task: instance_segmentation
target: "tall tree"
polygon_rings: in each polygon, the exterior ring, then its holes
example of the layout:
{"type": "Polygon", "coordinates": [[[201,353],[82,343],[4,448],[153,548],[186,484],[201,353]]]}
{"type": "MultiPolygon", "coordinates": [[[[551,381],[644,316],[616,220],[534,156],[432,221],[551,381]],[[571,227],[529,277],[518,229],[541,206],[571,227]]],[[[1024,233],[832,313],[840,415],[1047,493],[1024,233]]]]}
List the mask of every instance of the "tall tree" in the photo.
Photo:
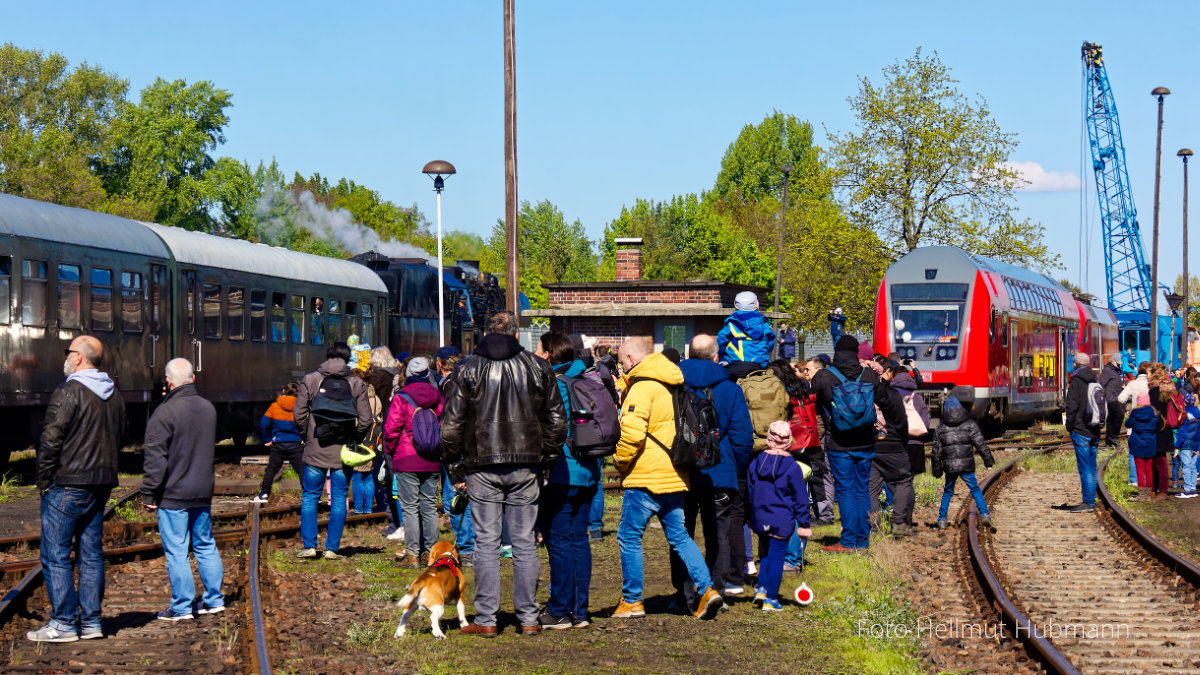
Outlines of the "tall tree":
{"type": "Polygon", "coordinates": [[[858,123],[858,130],[830,138],[835,142],[833,150],[853,220],[874,230],[895,258],[923,244],[946,244],[1005,260],[1048,269],[1058,267],[1058,256],[1050,252],[1043,240],[1044,227],[1027,219],[1018,221],[1012,193],[1024,180],[1006,163],[1017,142],[1015,135],[1001,131],[982,96],[972,101],[958,91],[956,81],[936,54],[926,57],[919,47],[912,57],[884,68],[882,84],[877,85],[863,75],[857,94],[849,100],[858,123]]]}
{"type": "MultiPolygon", "coordinates": [[[[527,201],[522,202],[518,218],[519,230],[521,234],[520,249],[522,255],[519,285],[535,309],[547,307],[548,293],[540,284],[548,283],[592,281],[596,274],[596,255],[580,221],[568,223],[562,212],[548,199],[532,205],[527,201]]],[[[506,237],[504,221],[497,220],[486,248],[483,260],[489,270],[503,270],[506,257],[506,237]]]]}

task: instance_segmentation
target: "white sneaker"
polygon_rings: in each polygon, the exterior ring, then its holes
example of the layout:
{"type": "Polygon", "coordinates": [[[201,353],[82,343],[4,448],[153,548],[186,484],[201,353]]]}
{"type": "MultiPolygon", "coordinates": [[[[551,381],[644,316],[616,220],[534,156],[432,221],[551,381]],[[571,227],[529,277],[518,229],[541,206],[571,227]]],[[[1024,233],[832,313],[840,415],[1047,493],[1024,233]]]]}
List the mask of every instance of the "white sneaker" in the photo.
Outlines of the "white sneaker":
{"type": "Polygon", "coordinates": [[[262,493],[257,495],[250,500],[251,503],[268,503],[269,497],[268,493],[262,493]]]}
{"type": "Polygon", "coordinates": [[[388,540],[397,541],[401,541],[405,539],[405,531],[403,526],[400,526],[394,531],[386,537],[388,540]]]}
{"type": "Polygon", "coordinates": [[[1181,499],[1186,499],[1195,498],[1200,495],[1194,492],[1190,493],[1184,492],[1179,494],[1175,495],[1176,498],[1181,499]]]}
{"type": "Polygon", "coordinates": [[[49,625],[34,631],[27,632],[26,636],[28,640],[36,642],[48,642],[61,643],[76,642],[79,638],[77,633],[73,631],[71,632],[61,631],[49,625]]]}
{"type": "Polygon", "coordinates": [[[751,575],[755,575],[758,573],[758,569],[754,561],[752,560],[746,562],[744,570],[744,574],[751,575]]]}

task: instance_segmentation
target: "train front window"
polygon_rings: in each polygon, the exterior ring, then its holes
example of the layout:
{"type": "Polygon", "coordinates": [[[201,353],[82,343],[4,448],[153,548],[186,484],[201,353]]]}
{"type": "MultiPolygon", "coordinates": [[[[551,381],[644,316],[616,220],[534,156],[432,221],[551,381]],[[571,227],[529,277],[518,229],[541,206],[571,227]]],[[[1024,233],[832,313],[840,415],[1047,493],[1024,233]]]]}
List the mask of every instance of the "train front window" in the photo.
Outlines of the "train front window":
{"type": "Polygon", "coordinates": [[[891,296],[894,301],[903,300],[940,300],[965,301],[970,285],[963,283],[920,283],[918,284],[892,284],[891,289],[891,296]]]}
{"type": "Polygon", "coordinates": [[[97,268],[93,268],[90,275],[91,287],[91,308],[92,330],[98,330],[113,331],[113,313],[112,290],[113,275],[111,270],[97,268]]]}
{"type": "Polygon", "coordinates": [[[896,320],[897,344],[950,343],[958,343],[961,322],[962,304],[895,304],[893,314],[896,320]]]}
{"type": "Polygon", "coordinates": [[[79,266],[59,263],[57,271],[58,291],[58,319],[60,328],[67,329],[81,329],[80,294],[81,269],[79,266]]]}

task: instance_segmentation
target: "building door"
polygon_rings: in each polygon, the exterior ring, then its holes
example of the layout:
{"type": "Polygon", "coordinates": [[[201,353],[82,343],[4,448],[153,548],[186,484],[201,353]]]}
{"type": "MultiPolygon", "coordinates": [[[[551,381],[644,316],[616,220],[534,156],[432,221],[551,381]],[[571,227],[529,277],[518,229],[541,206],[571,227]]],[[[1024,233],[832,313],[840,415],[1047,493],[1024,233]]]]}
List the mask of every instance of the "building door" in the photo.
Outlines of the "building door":
{"type": "Polygon", "coordinates": [[[680,355],[686,357],[689,343],[694,334],[694,324],[691,318],[656,319],[654,340],[656,352],[668,347],[676,349],[680,355]]]}

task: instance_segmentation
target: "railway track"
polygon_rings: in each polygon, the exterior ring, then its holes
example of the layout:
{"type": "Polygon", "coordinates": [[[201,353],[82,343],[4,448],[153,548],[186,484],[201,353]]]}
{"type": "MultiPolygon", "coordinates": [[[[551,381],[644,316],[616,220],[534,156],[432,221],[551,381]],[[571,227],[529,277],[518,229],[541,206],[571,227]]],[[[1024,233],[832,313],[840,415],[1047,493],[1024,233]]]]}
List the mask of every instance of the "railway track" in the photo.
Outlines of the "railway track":
{"type": "MultiPolygon", "coordinates": [[[[9,651],[5,672],[68,673],[107,672],[271,673],[271,662],[265,610],[270,601],[260,589],[261,545],[269,539],[294,536],[299,528],[298,505],[264,508],[255,503],[240,514],[241,522],[234,526],[238,514],[223,514],[228,526],[214,532],[225,569],[226,611],[216,614],[198,616],[191,621],[172,623],[155,620],[155,614],[169,604],[169,584],[160,543],[148,541],[106,548],[106,591],[104,605],[104,639],[58,644],[37,644],[26,641],[24,633],[44,623],[45,596],[40,563],[34,560],[8,564],[7,574],[24,573],[0,602],[0,625],[9,651]]],[[[347,514],[346,526],[375,523],[383,519],[384,514],[347,514]]],[[[197,578],[197,589],[204,588],[197,578]]]]}
{"type": "Polygon", "coordinates": [[[1053,673],[1200,673],[1200,570],[1157,542],[1123,513],[1100,483],[1097,508],[1094,514],[1073,514],[1050,507],[1077,498],[1080,490],[1077,473],[1022,472],[1016,459],[991,474],[981,482],[998,531],[992,533],[978,530],[976,506],[969,505],[967,536],[972,571],[989,604],[997,612],[1003,625],[1001,634],[1024,645],[1027,652],[1053,673]]]}

